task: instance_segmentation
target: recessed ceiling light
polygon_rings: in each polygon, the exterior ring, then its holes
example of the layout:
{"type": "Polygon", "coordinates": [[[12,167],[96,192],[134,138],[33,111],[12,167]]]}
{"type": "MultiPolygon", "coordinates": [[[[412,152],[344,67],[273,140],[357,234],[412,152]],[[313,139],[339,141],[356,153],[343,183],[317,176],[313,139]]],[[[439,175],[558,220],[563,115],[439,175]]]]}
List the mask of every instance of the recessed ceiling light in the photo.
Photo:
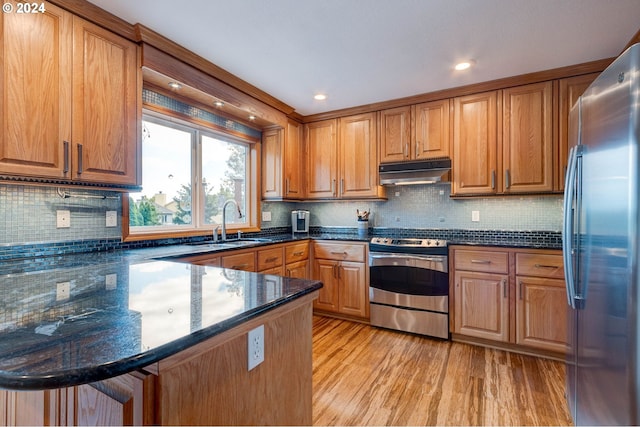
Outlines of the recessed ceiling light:
{"type": "Polygon", "coordinates": [[[182,88],[182,85],[176,82],[169,82],[168,85],[170,87],[173,89],[177,90],[182,88]]]}
{"type": "Polygon", "coordinates": [[[250,115],[249,118],[249,120],[253,120],[252,121],[256,119],[256,116],[254,115],[250,115]]]}
{"type": "Polygon", "coordinates": [[[315,100],[324,100],[328,97],[324,94],[316,94],[314,97],[315,100]]]}
{"type": "Polygon", "coordinates": [[[465,62],[461,62],[455,65],[454,69],[460,71],[468,69],[474,64],[474,61],[463,61],[465,62]]]}
{"type": "Polygon", "coordinates": [[[221,101],[216,101],[215,100],[214,105],[218,107],[223,107],[224,105],[225,104],[221,101]]]}

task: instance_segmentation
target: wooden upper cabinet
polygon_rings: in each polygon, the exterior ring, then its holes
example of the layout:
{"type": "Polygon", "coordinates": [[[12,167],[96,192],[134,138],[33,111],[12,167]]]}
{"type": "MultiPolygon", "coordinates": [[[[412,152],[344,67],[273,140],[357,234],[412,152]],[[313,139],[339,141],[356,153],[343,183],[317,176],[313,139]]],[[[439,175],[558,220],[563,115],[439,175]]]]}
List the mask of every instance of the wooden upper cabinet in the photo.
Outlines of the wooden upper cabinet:
{"type": "Polygon", "coordinates": [[[376,118],[375,113],[364,114],[341,118],[339,122],[340,134],[339,144],[340,148],[340,166],[339,197],[375,197],[378,193],[378,184],[377,155],[376,118]]]}
{"type": "Polygon", "coordinates": [[[570,110],[574,106],[578,99],[599,74],[598,72],[584,75],[567,78],[559,80],[559,94],[558,139],[558,157],[555,169],[556,169],[555,188],[559,191],[564,191],[564,180],[567,166],[569,149],[576,143],[573,141],[569,141],[568,131],[569,117],[570,110]]]}
{"type": "Polygon", "coordinates": [[[411,106],[406,106],[380,111],[380,139],[379,143],[380,151],[380,162],[396,162],[410,159],[410,154],[409,150],[411,135],[411,106]]]}
{"type": "Polygon", "coordinates": [[[286,128],[270,129],[263,132],[262,143],[262,197],[267,200],[300,199],[304,198],[302,166],[304,150],[302,144],[302,127],[299,123],[289,120],[286,128]]]}
{"type": "Polygon", "coordinates": [[[503,122],[502,145],[503,149],[502,180],[502,192],[507,193],[538,192],[551,192],[553,188],[553,155],[554,151],[553,134],[553,82],[544,82],[510,88],[503,90],[503,122]]]}
{"type": "Polygon", "coordinates": [[[497,156],[500,142],[498,129],[498,105],[499,91],[487,92],[460,97],[454,99],[454,115],[453,142],[452,195],[477,194],[488,194],[495,193],[498,185],[497,156]]]}
{"type": "Polygon", "coordinates": [[[282,181],[283,169],[282,146],[282,129],[270,129],[263,132],[262,139],[262,197],[266,199],[282,197],[282,181]]]}
{"type": "Polygon", "coordinates": [[[451,129],[450,117],[451,99],[443,100],[419,104],[412,107],[412,141],[414,141],[412,154],[414,159],[426,159],[444,157],[448,157],[450,152],[450,127],[451,129]]]}
{"type": "Polygon", "coordinates": [[[110,32],[46,3],[46,12],[35,14],[2,14],[0,18],[2,39],[0,49],[2,97],[0,108],[3,130],[0,140],[0,172],[12,175],[37,177],[120,185],[139,185],[139,126],[141,114],[139,98],[140,65],[137,45],[110,32]]]}
{"type": "MultiPolygon", "coordinates": [[[[0,172],[11,175],[65,178],[65,141],[70,145],[71,137],[71,106],[72,82],[71,75],[72,53],[72,15],[47,2],[45,13],[28,14],[0,13],[0,118],[2,125],[0,136],[0,172]]],[[[15,10],[16,2],[10,1],[15,10]]]]}
{"type": "Polygon", "coordinates": [[[302,132],[302,125],[296,121],[289,120],[285,131],[284,160],[283,172],[284,176],[284,197],[290,199],[301,199],[305,197],[303,179],[304,175],[303,162],[304,156],[304,152],[302,132]]]}
{"type": "Polygon", "coordinates": [[[315,198],[330,198],[337,197],[338,156],[336,131],[337,127],[337,120],[334,119],[310,123],[305,125],[306,134],[307,162],[307,196],[312,199],[315,198]]]}
{"type": "Polygon", "coordinates": [[[123,38],[74,16],[73,21],[74,37],[73,92],[73,150],[77,160],[75,165],[73,178],[87,181],[120,184],[135,184],[139,183],[137,162],[140,115],[138,110],[142,107],[138,101],[140,67],[137,46],[123,38]]]}

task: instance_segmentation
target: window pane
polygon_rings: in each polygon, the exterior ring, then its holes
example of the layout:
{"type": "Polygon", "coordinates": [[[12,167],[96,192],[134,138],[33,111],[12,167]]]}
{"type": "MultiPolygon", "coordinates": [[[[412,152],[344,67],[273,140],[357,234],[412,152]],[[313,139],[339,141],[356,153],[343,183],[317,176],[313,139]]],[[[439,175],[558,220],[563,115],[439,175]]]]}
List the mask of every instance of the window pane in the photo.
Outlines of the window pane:
{"type": "Polygon", "coordinates": [[[142,158],[143,169],[142,192],[130,194],[130,209],[129,214],[131,227],[172,227],[192,223],[191,171],[192,133],[178,128],[167,122],[161,124],[154,121],[143,120],[143,129],[142,158]]]}
{"type": "Polygon", "coordinates": [[[227,224],[236,223],[246,223],[246,193],[248,148],[246,144],[227,141],[207,135],[202,135],[202,161],[203,187],[205,194],[205,205],[204,224],[222,224],[222,205],[229,199],[235,200],[242,214],[241,218],[237,210],[231,206],[227,207],[226,216],[227,224]]]}

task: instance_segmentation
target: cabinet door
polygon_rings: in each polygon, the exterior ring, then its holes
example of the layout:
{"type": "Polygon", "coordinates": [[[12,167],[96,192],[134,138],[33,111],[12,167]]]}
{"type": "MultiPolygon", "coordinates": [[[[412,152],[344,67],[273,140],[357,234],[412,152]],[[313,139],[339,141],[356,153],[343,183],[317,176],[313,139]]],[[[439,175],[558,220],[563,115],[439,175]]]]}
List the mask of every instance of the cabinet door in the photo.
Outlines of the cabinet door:
{"type": "Polygon", "coordinates": [[[456,333],[498,341],[508,342],[509,338],[509,309],[508,286],[508,276],[504,275],[461,271],[456,271],[454,278],[455,282],[454,297],[454,328],[456,333]]]}
{"type": "Polygon", "coordinates": [[[339,294],[337,270],[340,263],[334,261],[319,259],[314,261],[314,271],[313,278],[323,282],[323,286],[319,291],[318,297],[313,304],[315,308],[325,311],[334,312],[339,312],[339,294]]]}
{"type": "Polygon", "coordinates": [[[524,345],[537,348],[564,353],[568,349],[567,338],[567,309],[565,284],[564,280],[521,276],[516,276],[516,344],[524,345]]]}
{"type": "Polygon", "coordinates": [[[224,268],[254,272],[256,271],[255,252],[246,252],[244,253],[221,256],[221,266],[224,268]]]}
{"type": "Polygon", "coordinates": [[[287,126],[285,136],[284,159],[283,174],[284,172],[284,197],[290,199],[304,199],[303,180],[303,164],[304,154],[302,132],[302,125],[296,122],[289,120],[287,126]]]}
{"type": "MultiPolygon", "coordinates": [[[[71,173],[65,173],[65,146],[71,142],[71,121],[72,15],[46,2],[46,12],[32,14],[0,13],[0,112],[1,128],[0,137],[0,173],[16,175],[61,178],[69,178],[71,173]]],[[[16,1],[8,1],[13,5],[16,11],[16,1]]]]}
{"type": "Polygon", "coordinates": [[[510,88],[503,90],[503,132],[502,136],[503,158],[503,192],[508,193],[537,192],[551,192],[553,188],[553,157],[554,149],[552,124],[553,118],[553,82],[545,82],[510,88]]]}
{"type": "Polygon", "coordinates": [[[137,45],[104,29],[74,16],[73,21],[74,42],[73,73],[73,121],[72,132],[73,138],[72,157],[74,165],[73,179],[118,184],[139,184],[138,170],[140,111],[141,106],[138,82],[141,71],[138,55],[137,45]]]}
{"type": "Polygon", "coordinates": [[[373,197],[377,195],[378,190],[377,186],[378,178],[376,123],[375,113],[365,114],[340,118],[340,168],[339,197],[373,197]]]}
{"type": "Polygon", "coordinates": [[[575,145],[575,141],[569,141],[568,130],[569,114],[572,107],[574,106],[578,99],[599,74],[598,72],[559,80],[559,115],[558,119],[559,139],[559,150],[558,163],[556,169],[556,190],[563,191],[568,158],[568,153],[570,148],[575,145]]]}
{"type": "Polygon", "coordinates": [[[494,91],[454,98],[453,171],[452,194],[494,194],[498,185],[497,156],[499,141],[499,137],[496,114],[497,110],[498,92],[494,91]]]}
{"type": "Polygon", "coordinates": [[[352,262],[341,262],[338,267],[339,289],[339,313],[360,317],[367,317],[368,300],[367,295],[365,264],[352,262]]]}
{"type": "Polygon", "coordinates": [[[67,389],[68,421],[70,425],[94,425],[111,426],[134,425],[149,425],[155,423],[153,385],[156,378],[152,375],[147,375],[136,372],[90,384],[86,384],[67,389]]]}
{"type": "Polygon", "coordinates": [[[381,163],[407,160],[411,157],[409,148],[411,135],[411,107],[407,106],[380,111],[380,137],[379,146],[381,163]]]}
{"type": "Polygon", "coordinates": [[[282,174],[283,170],[282,157],[282,131],[279,129],[271,129],[264,132],[262,138],[262,198],[278,198],[282,197],[282,174]]]}
{"type": "Polygon", "coordinates": [[[336,131],[337,124],[337,120],[327,120],[325,121],[310,123],[305,125],[306,133],[307,161],[307,195],[309,199],[320,198],[332,198],[337,196],[338,157],[336,131]]]}
{"type": "Polygon", "coordinates": [[[0,421],[4,421],[0,425],[34,425],[51,426],[60,425],[64,418],[64,414],[61,413],[60,402],[60,390],[20,391],[0,390],[0,421]]]}
{"type": "Polygon", "coordinates": [[[304,260],[302,261],[295,262],[286,265],[285,270],[285,275],[288,277],[307,279],[309,278],[309,260],[304,260]]]}
{"type": "Polygon", "coordinates": [[[412,138],[414,142],[413,155],[414,159],[424,159],[444,157],[448,157],[450,152],[450,101],[450,99],[437,101],[420,104],[413,106],[413,123],[412,130],[414,134],[412,138]]]}

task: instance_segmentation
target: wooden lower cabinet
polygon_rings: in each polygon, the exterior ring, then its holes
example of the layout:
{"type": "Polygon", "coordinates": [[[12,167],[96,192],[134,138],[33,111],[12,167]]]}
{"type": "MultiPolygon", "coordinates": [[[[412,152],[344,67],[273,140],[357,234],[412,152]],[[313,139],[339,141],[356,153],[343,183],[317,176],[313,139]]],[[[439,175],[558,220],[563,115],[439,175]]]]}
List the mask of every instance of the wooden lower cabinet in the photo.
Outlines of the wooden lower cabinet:
{"type": "Polygon", "coordinates": [[[567,304],[561,252],[556,250],[514,249],[487,247],[452,246],[450,251],[452,308],[453,314],[452,332],[455,339],[478,338],[483,342],[504,343],[515,349],[546,352],[557,355],[567,352],[567,304]]]}
{"type": "Polygon", "coordinates": [[[323,282],[323,288],[319,291],[319,295],[313,306],[316,310],[359,318],[368,318],[369,312],[368,289],[368,267],[365,261],[367,248],[366,244],[354,243],[314,242],[313,278],[323,282]]]}
{"type": "Polygon", "coordinates": [[[454,331],[461,334],[499,341],[509,341],[509,317],[508,276],[503,275],[478,272],[456,271],[455,278],[454,300],[456,305],[454,331]]]}
{"type": "Polygon", "coordinates": [[[58,425],[65,421],[64,417],[65,413],[61,408],[60,402],[61,390],[23,391],[0,390],[0,425],[12,426],[37,425],[49,426],[58,425]]]}

